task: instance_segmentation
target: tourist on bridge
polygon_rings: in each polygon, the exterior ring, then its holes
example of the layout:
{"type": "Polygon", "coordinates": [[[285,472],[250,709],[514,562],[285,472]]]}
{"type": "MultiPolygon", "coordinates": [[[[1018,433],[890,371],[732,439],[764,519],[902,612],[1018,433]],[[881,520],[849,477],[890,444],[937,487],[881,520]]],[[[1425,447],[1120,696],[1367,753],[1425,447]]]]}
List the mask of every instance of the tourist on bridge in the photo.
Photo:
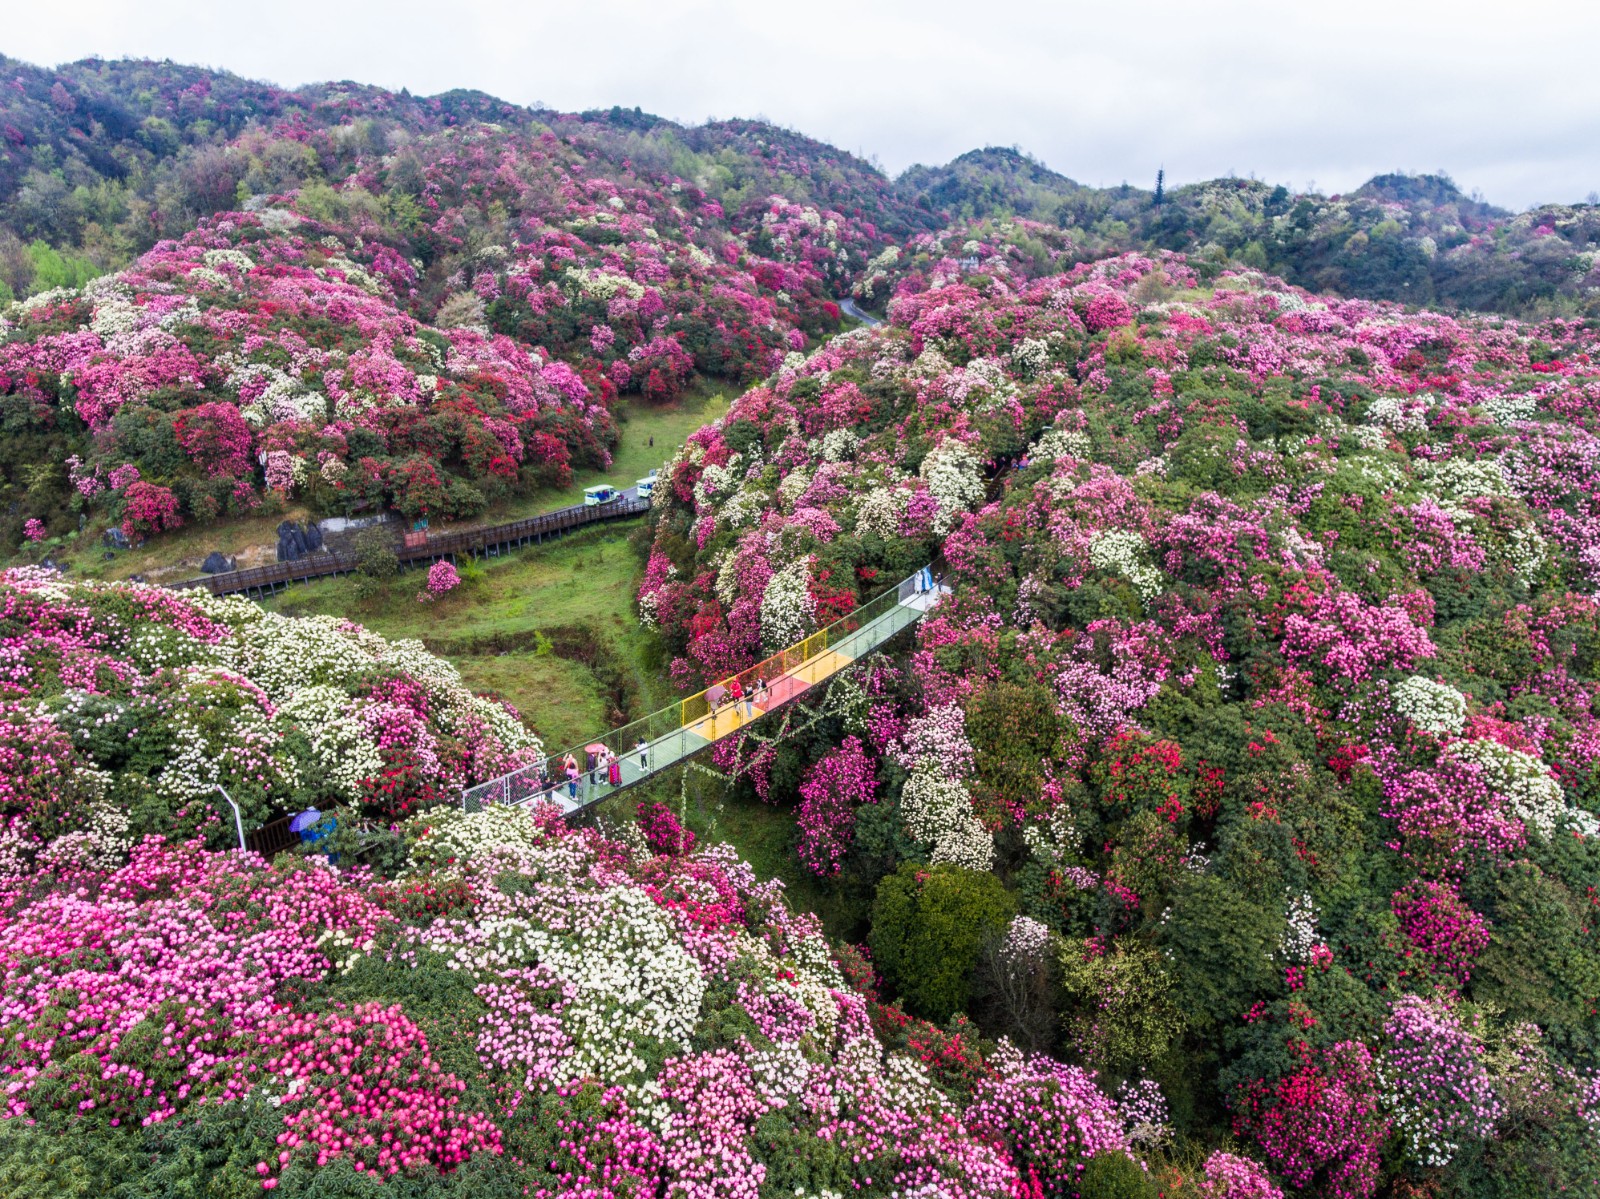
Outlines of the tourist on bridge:
{"type": "Polygon", "coordinates": [[[577,795],[580,775],[579,769],[575,759],[570,753],[565,757],[564,770],[568,784],[569,798],[575,800],[577,795]]]}
{"type": "Polygon", "coordinates": [[[648,765],[648,742],[641,736],[637,742],[635,749],[639,755],[639,765],[641,772],[647,772],[649,768],[648,765]]]}
{"type": "Polygon", "coordinates": [[[753,705],[764,710],[768,707],[769,699],[767,682],[764,677],[758,677],[753,694],[753,705]]]}
{"type": "Polygon", "coordinates": [[[607,749],[606,758],[608,781],[613,788],[621,784],[621,757],[607,749]]]}
{"type": "Polygon", "coordinates": [[[745,714],[747,719],[753,715],[752,706],[742,687],[740,680],[736,677],[731,680],[729,691],[736,714],[742,704],[745,709],[745,714]]]}
{"type": "Polygon", "coordinates": [[[719,682],[707,690],[707,698],[714,730],[716,718],[727,694],[728,690],[724,684],[719,682]]]}

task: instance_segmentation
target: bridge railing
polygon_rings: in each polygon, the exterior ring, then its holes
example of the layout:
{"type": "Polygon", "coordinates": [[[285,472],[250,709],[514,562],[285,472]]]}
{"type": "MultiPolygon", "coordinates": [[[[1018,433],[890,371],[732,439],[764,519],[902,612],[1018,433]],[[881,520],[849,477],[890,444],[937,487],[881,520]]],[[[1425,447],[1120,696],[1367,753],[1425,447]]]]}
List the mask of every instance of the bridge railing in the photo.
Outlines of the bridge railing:
{"type": "Polygon", "coordinates": [[[641,740],[648,748],[689,730],[712,715],[710,692],[718,685],[724,688],[723,703],[732,706],[731,681],[737,677],[746,699],[752,699],[762,681],[769,687],[767,703],[756,706],[775,707],[834,672],[836,668],[819,672],[817,679],[801,679],[777,693],[770,689],[781,680],[795,678],[794,672],[889,613],[909,599],[935,585],[926,567],[802,640],[680,702],[556,752],[547,754],[544,760],[463,791],[462,806],[470,812],[498,803],[520,803],[563,781],[564,762],[570,755],[585,778],[589,772],[587,755],[591,746],[602,745],[619,758],[638,752],[641,740]]]}

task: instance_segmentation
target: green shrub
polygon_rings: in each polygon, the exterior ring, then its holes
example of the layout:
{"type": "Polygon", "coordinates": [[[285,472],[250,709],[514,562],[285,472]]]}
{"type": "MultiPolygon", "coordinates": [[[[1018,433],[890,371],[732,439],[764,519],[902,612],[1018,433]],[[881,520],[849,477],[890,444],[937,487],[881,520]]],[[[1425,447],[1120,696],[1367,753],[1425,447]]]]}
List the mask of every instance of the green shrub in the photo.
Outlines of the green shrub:
{"type": "Polygon", "coordinates": [[[394,549],[393,539],[381,525],[363,530],[358,534],[355,544],[359,571],[364,576],[375,579],[387,579],[395,576],[399,569],[399,561],[394,549]]]}
{"type": "Polygon", "coordinates": [[[878,968],[913,1010],[931,1020],[942,1022],[967,1006],[980,950],[988,937],[999,934],[1016,912],[1016,901],[996,876],[944,863],[926,867],[908,863],[880,882],[873,907],[870,943],[878,968]]]}
{"type": "Polygon", "coordinates": [[[1079,1180],[1080,1199],[1157,1199],[1160,1193],[1153,1179],[1143,1168],[1121,1152],[1107,1152],[1090,1159],[1079,1180]]]}

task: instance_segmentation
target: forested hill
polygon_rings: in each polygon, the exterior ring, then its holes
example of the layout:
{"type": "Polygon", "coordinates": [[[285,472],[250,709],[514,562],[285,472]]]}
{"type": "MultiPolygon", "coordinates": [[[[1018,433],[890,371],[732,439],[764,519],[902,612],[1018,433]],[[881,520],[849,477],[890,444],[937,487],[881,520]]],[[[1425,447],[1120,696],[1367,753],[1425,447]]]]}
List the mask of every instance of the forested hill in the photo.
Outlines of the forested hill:
{"type": "MultiPolygon", "coordinates": [[[[51,70],[0,57],[0,289],[21,296],[121,268],[162,238],[181,237],[206,216],[238,207],[250,198],[317,186],[369,186],[360,169],[403,159],[406,146],[456,127],[491,124],[506,132],[548,131],[582,150],[592,172],[691,185],[719,203],[736,234],[741,213],[758,215],[773,194],[872,226],[869,239],[885,245],[990,219],[1026,218],[1058,231],[1076,262],[1132,250],[1173,249],[1192,257],[1267,269],[1299,285],[1341,295],[1532,316],[1600,313],[1600,206],[1551,204],[1517,215],[1464,195],[1443,176],[1380,175],[1349,195],[1304,194],[1253,179],[1223,178],[1164,189],[1085,186],[1013,149],[976,149],[941,167],[913,166],[897,179],[835,147],[759,121],[727,121],[687,127],[633,108],[570,114],[518,106],[472,90],[421,98],[348,81],[288,90],[215,71],[163,62],[86,60],[51,70]]],[[[391,204],[404,208],[408,175],[382,179],[391,204]]]]}
{"type": "Polygon", "coordinates": [[[1110,188],[1087,187],[1012,149],[989,148],[964,154],[942,168],[912,167],[897,180],[896,189],[919,206],[946,211],[952,223],[1018,216],[1063,230],[1073,242],[1073,257],[1085,261],[1127,249],[1169,249],[1265,269],[1303,287],[1350,297],[1393,300],[1415,305],[1500,312],[1517,315],[1599,315],[1600,206],[1548,204],[1518,215],[1464,195],[1448,176],[1380,174],[1349,195],[1302,193],[1249,178],[1222,178],[1156,192],[1126,185],[1110,188]]]}
{"type": "Polygon", "coordinates": [[[205,217],[246,205],[250,198],[293,193],[309,187],[362,188],[384,203],[388,225],[403,224],[411,203],[425,203],[422,178],[412,162],[429,155],[442,136],[476,127],[494,137],[549,133],[580,152],[587,176],[693,187],[718,203],[722,212],[703,217],[717,228],[739,227],[740,215],[760,217],[772,195],[831,211],[896,239],[939,226],[939,217],[899,199],[890,180],[869,163],[825,144],[755,121],[714,122],[690,129],[633,108],[568,114],[513,105],[478,92],[457,90],[425,99],[348,82],[318,84],[290,91],[219,72],[161,62],[86,60],[51,71],[0,57],[0,281],[18,296],[76,282],[124,265],[163,238],[181,237],[205,217]]]}

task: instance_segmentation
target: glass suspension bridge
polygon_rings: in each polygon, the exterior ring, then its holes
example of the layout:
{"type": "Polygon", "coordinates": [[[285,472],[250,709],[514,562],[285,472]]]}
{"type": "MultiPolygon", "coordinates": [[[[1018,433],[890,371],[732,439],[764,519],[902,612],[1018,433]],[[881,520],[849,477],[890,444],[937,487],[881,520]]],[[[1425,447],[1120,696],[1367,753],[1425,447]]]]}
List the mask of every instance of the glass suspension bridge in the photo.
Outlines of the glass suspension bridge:
{"type": "Polygon", "coordinates": [[[571,815],[667,770],[830,679],[919,621],[946,590],[927,566],[874,599],[794,645],[675,704],[462,792],[462,809],[473,813],[491,806],[554,802],[571,815]],[[603,746],[620,766],[619,782],[611,784],[606,766],[596,764],[603,746]],[[575,788],[563,770],[570,757],[580,770],[575,788]],[[744,699],[733,698],[735,678],[744,699]]]}

